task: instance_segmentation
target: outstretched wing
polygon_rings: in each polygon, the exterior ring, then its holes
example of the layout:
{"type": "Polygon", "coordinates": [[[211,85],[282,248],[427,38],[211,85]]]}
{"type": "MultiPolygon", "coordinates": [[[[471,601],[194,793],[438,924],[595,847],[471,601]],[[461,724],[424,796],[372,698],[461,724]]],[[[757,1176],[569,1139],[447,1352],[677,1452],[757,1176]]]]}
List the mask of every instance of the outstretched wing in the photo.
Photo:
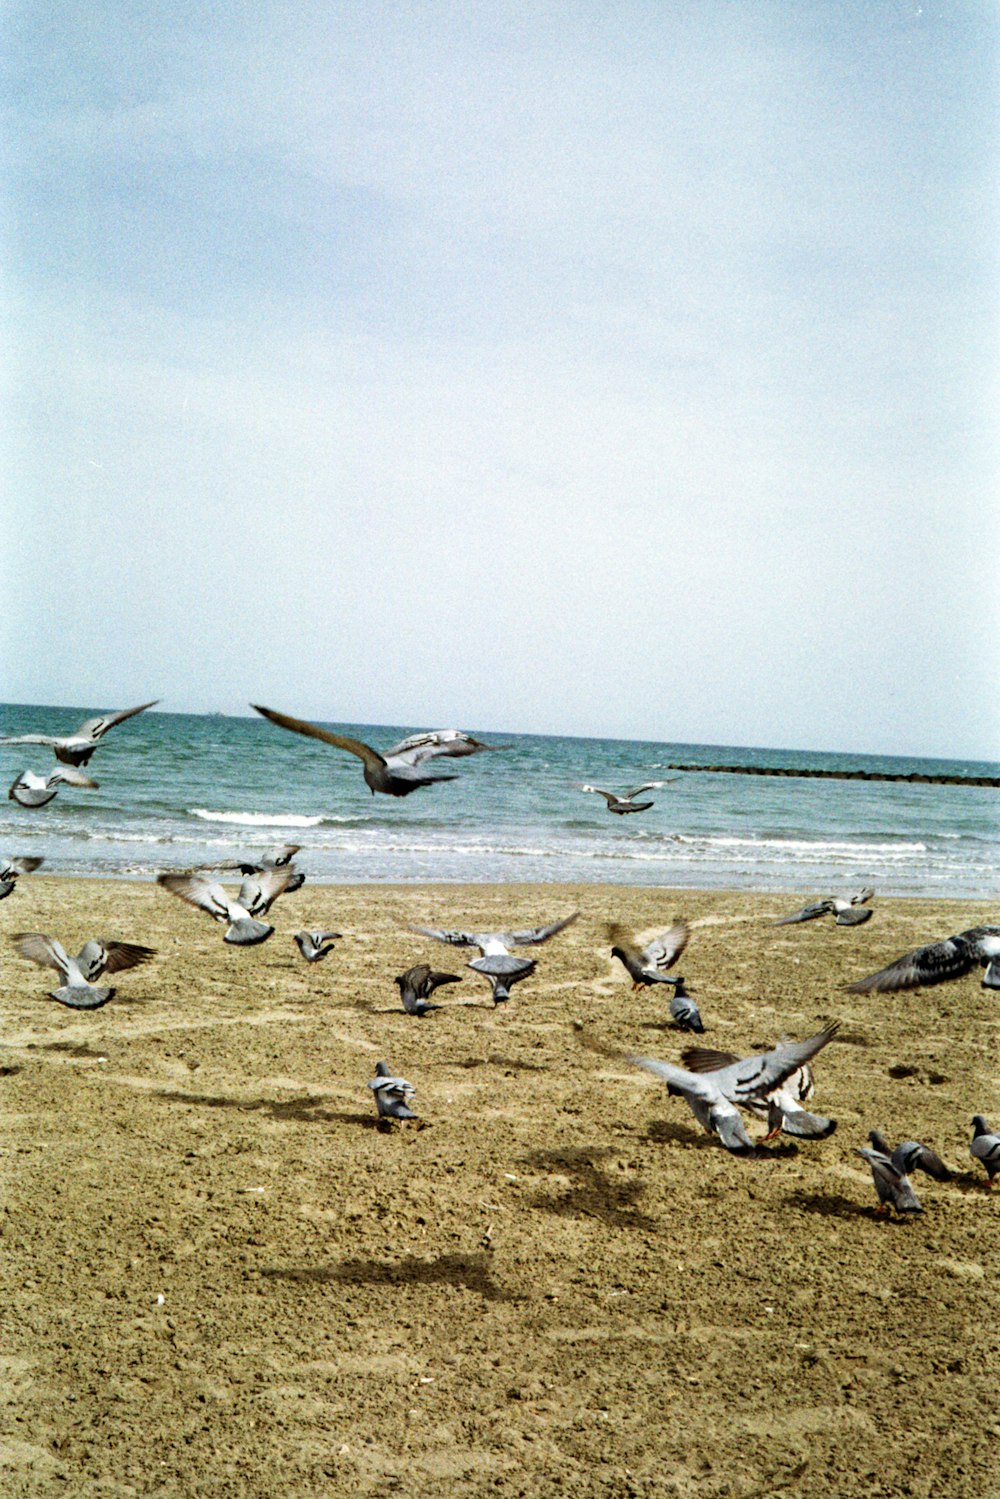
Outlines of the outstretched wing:
{"type": "Polygon", "coordinates": [[[84,722],[71,738],[87,738],[96,742],[114,726],[142,712],[158,703],[161,700],[152,700],[140,705],[91,718],[84,722]]]}
{"type": "Polygon", "coordinates": [[[185,873],[166,873],[157,876],[157,883],[163,888],[186,902],[204,910],[218,920],[227,916],[230,903],[222,886],[185,873]]]}
{"type": "Polygon", "coordinates": [[[818,902],[810,904],[796,912],[771,924],[778,926],[803,922],[815,919],[829,913],[834,909],[831,901],[823,900],[818,902]]]}
{"type": "Polygon", "coordinates": [[[605,798],[609,806],[620,799],[618,794],[589,784],[576,783],[576,788],[584,792],[598,794],[605,798]]]}
{"type": "Polygon", "coordinates": [[[267,912],[275,899],[285,891],[296,876],[294,869],[288,864],[273,868],[266,868],[257,873],[246,876],[241,883],[237,896],[237,901],[251,916],[258,916],[267,912]]]}
{"type": "Polygon", "coordinates": [[[432,929],[417,925],[408,925],[407,930],[426,936],[447,944],[463,947],[480,947],[476,934],[454,930],[432,929]]]}
{"type": "Polygon", "coordinates": [[[505,946],[512,947],[538,944],[547,940],[565,928],[577,919],[580,913],[576,911],[567,917],[548,925],[531,929],[497,934],[505,946]]]}
{"type": "Polygon", "coordinates": [[[56,970],[65,978],[69,971],[70,961],[64,949],[59,942],[44,933],[19,933],[12,936],[13,943],[22,956],[42,966],[50,967],[56,970]]]}
{"type": "Polygon", "coordinates": [[[879,971],[846,986],[849,993],[893,992],[921,987],[928,987],[968,974],[976,964],[977,960],[965,936],[960,935],[939,942],[925,945],[903,955],[879,971]]]}
{"type": "Polygon", "coordinates": [[[384,753],[386,761],[400,761],[413,765],[419,764],[425,760],[442,756],[451,757],[463,757],[490,750],[509,748],[509,746],[490,745],[455,729],[444,729],[411,735],[384,753]]]}
{"type": "Polygon", "coordinates": [[[109,939],[91,939],[83,947],[77,957],[78,964],[87,982],[93,982],[105,972],[113,973],[134,967],[148,961],[155,956],[156,950],[145,946],[109,939]]]}
{"type": "Polygon", "coordinates": [[[642,956],[643,963],[662,971],[670,968],[676,961],[686,948],[690,935],[690,929],[686,922],[678,922],[665,932],[656,937],[643,949],[642,956]]]}
{"type": "Polygon", "coordinates": [[[385,766],[385,758],[370,746],[359,740],[324,729],[307,721],[303,721],[259,705],[251,704],[254,710],[278,726],[342,749],[358,757],[369,767],[385,766]]]}
{"type": "Polygon", "coordinates": [[[623,799],[630,800],[643,792],[650,790],[658,789],[670,783],[679,778],[671,778],[668,780],[657,780],[650,782],[643,783],[631,788],[623,793],[623,799]]]}

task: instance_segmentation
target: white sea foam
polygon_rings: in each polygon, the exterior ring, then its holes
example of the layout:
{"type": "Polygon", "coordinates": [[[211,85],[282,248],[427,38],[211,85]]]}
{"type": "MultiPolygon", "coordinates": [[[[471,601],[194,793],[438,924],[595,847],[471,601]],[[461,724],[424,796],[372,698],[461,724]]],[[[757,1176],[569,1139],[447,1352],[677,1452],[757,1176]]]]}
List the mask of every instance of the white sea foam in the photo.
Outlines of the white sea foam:
{"type": "Polygon", "coordinates": [[[205,821],[256,827],[315,827],[324,821],[323,816],[308,816],[297,814],[270,814],[246,812],[217,812],[201,808],[190,808],[188,813],[205,821]]]}

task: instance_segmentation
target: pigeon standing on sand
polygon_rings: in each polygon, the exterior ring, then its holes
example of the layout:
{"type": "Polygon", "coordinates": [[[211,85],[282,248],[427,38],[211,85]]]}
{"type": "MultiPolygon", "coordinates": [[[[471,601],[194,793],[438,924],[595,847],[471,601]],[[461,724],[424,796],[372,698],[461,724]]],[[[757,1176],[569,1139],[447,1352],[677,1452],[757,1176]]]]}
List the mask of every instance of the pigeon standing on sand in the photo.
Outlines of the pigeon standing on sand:
{"type": "Polygon", "coordinates": [[[839,1025],[833,1023],[817,1034],[800,1042],[782,1040],[769,1052],[741,1058],[732,1053],[704,1048],[689,1048],[682,1053],[682,1061],[690,1071],[708,1079],[731,1101],[768,1120],[768,1132],[763,1138],[764,1144],[782,1132],[799,1138],[824,1139],[836,1130],[836,1121],[810,1113],[801,1107],[803,1101],[811,1097],[814,1087],[810,1061],[836,1034],[839,1025]]]}
{"type": "Polygon", "coordinates": [[[48,804],[57,794],[59,786],[63,784],[88,789],[98,789],[98,783],[77,769],[68,765],[64,767],[56,766],[44,777],[26,769],[21,771],[9,789],[8,798],[27,808],[37,808],[48,804]]]}
{"type": "Polygon", "coordinates": [[[574,912],[569,916],[546,926],[519,931],[497,932],[473,932],[433,929],[413,925],[410,930],[438,941],[457,946],[479,948],[481,956],[468,962],[467,966],[486,977],[490,982],[495,1006],[510,999],[510,988],[531,974],[537,965],[533,959],[521,958],[509,953],[510,948],[543,943],[577,919],[579,912],[574,912]]]}
{"type": "Polygon", "coordinates": [[[415,1091],[413,1085],[403,1078],[392,1075],[386,1062],[379,1061],[376,1065],[376,1076],[366,1084],[374,1092],[379,1118],[398,1119],[402,1120],[418,1118],[417,1114],[408,1107],[409,1101],[414,1095],[415,1091]]]}
{"type": "Polygon", "coordinates": [[[429,998],[436,988],[448,983],[461,982],[460,976],[432,970],[429,964],[420,963],[411,967],[404,973],[395,977],[394,981],[399,988],[403,1008],[406,1013],[421,1016],[439,1008],[439,1005],[429,1003],[429,998]]]}
{"type": "Polygon", "coordinates": [[[30,873],[37,869],[44,861],[43,856],[26,856],[13,859],[0,859],[0,900],[12,893],[16,887],[17,880],[21,875],[30,873]]]}
{"type": "MultiPolygon", "coordinates": [[[[272,935],[275,928],[254,918],[239,897],[233,899],[221,884],[199,878],[189,873],[162,873],[157,878],[157,883],[168,892],[206,912],[218,921],[228,923],[223,940],[230,945],[250,946],[259,944],[272,935]]],[[[287,873],[287,871],[273,871],[273,874],[287,873]]]]}
{"type": "Polygon", "coordinates": [[[87,942],[75,958],[69,956],[58,941],[43,933],[18,933],[11,939],[22,956],[42,966],[52,967],[59,972],[62,984],[48,996],[66,1006],[76,1009],[97,1009],[109,1002],[116,992],[114,988],[96,988],[92,982],[106,972],[112,973],[131,968],[147,961],[155,955],[155,950],[144,946],[105,939],[94,939],[87,942]]]}
{"type": "Polygon", "coordinates": [[[155,705],[160,700],[153,700],[135,707],[106,714],[86,720],[73,734],[62,737],[37,734],[27,734],[0,738],[0,744],[35,743],[51,746],[57,760],[66,765],[77,767],[88,763],[102,737],[113,727],[155,705]]]}
{"type": "Polygon", "coordinates": [[[294,934],[294,940],[306,962],[314,963],[322,960],[334,950],[334,939],[340,939],[342,934],[338,932],[315,930],[311,931],[303,930],[294,934]]]}
{"type": "Polygon", "coordinates": [[[940,1182],[951,1181],[951,1173],[934,1151],[920,1142],[906,1139],[893,1149],[880,1131],[874,1129],[869,1132],[868,1138],[874,1150],[889,1156],[894,1167],[906,1175],[918,1169],[940,1182]]]}
{"type": "Polygon", "coordinates": [[[362,759],[364,778],[373,795],[377,792],[397,797],[407,796],[421,787],[457,778],[452,775],[436,775],[422,768],[424,761],[439,757],[455,758],[504,747],[485,744],[457,730],[441,730],[410,736],[383,754],[361,741],[252,703],[254,710],[278,726],[344,750],[362,759]]]}
{"type": "Polygon", "coordinates": [[[646,791],[660,788],[671,783],[671,780],[657,780],[640,784],[620,794],[585,783],[576,783],[576,788],[582,792],[597,794],[605,798],[608,811],[618,816],[647,810],[655,805],[652,800],[637,802],[633,799],[646,791]]]}
{"type": "Polygon", "coordinates": [[[1000,989],[1000,925],[984,925],[969,929],[944,940],[919,947],[905,954],[881,970],[846,986],[850,993],[891,992],[931,986],[964,976],[978,966],[984,966],[986,971],[981,982],[983,988],[1000,989]]]}
{"type": "Polygon", "coordinates": [[[874,914],[867,903],[873,898],[875,891],[870,887],[866,887],[847,899],[836,897],[825,898],[773,923],[776,926],[805,922],[830,914],[835,916],[835,924],[843,926],[857,926],[867,921],[874,914]]]}
{"type": "Polygon", "coordinates": [[[669,1005],[669,1013],[676,1027],[681,1030],[701,1034],[705,1029],[697,1005],[687,989],[684,978],[679,976],[675,980],[675,989],[669,1005]]]}
{"type": "Polygon", "coordinates": [[[969,1149],[973,1158],[981,1162],[987,1174],[987,1187],[991,1186],[993,1179],[1000,1170],[1000,1134],[990,1131],[984,1116],[978,1114],[972,1120],[973,1136],[969,1149]]]}
{"type": "Polygon", "coordinates": [[[632,979],[633,992],[657,983],[683,984],[683,980],[667,973],[684,951],[689,940],[690,930],[687,923],[680,921],[650,942],[641,950],[618,923],[609,923],[606,929],[608,938],[614,943],[610,954],[621,961],[632,979]]]}
{"type": "Polygon", "coordinates": [[[906,1173],[896,1165],[890,1155],[879,1149],[858,1148],[857,1153],[869,1163],[880,1204],[877,1213],[889,1213],[892,1207],[900,1214],[922,1212],[922,1207],[906,1173]]]}

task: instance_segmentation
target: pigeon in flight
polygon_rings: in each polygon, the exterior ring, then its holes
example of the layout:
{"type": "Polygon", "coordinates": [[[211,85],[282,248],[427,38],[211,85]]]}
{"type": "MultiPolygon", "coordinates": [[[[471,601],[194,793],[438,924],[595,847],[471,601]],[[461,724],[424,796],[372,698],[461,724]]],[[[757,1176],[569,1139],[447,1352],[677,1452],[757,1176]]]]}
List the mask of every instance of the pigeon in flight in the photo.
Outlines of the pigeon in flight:
{"type": "Polygon", "coordinates": [[[0,744],[30,743],[45,744],[52,747],[57,760],[66,765],[77,767],[88,763],[102,737],[113,727],[155,705],[160,700],[153,700],[135,707],[102,715],[87,720],[72,734],[61,738],[39,734],[29,734],[0,738],[0,744]]]}
{"type": "Polygon", "coordinates": [[[416,1119],[418,1115],[407,1106],[415,1091],[413,1085],[403,1078],[393,1076],[387,1064],[381,1061],[376,1064],[376,1076],[366,1084],[374,1093],[379,1118],[398,1119],[416,1119]]]}
{"type": "Polygon", "coordinates": [[[455,946],[478,948],[481,956],[468,962],[467,966],[486,977],[490,982],[495,1006],[510,999],[510,988],[531,974],[537,965],[533,959],[520,958],[510,953],[509,948],[540,944],[546,941],[577,919],[579,912],[574,912],[569,916],[549,925],[527,930],[500,932],[471,932],[433,929],[413,925],[409,930],[455,946]]]}
{"type": "Polygon", "coordinates": [[[44,858],[40,856],[29,857],[28,856],[12,859],[0,859],[0,900],[12,893],[16,887],[17,880],[21,875],[33,872],[44,862],[44,858]]]}
{"type": "Polygon", "coordinates": [[[667,973],[684,951],[689,940],[690,930],[686,922],[678,922],[640,949],[619,924],[610,922],[606,929],[608,938],[614,943],[610,953],[622,962],[632,979],[633,992],[656,983],[676,984],[679,979],[667,973]]]}
{"type": "Polygon", "coordinates": [[[907,1174],[895,1164],[891,1156],[880,1149],[861,1148],[856,1152],[869,1162],[880,1205],[876,1212],[889,1213],[893,1207],[900,1214],[922,1212],[922,1207],[907,1174]]]}
{"type": "Polygon", "coordinates": [[[1000,1134],[990,1131],[984,1116],[978,1114],[972,1119],[973,1137],[969,1149],[974,1159],[980,1161],[987,1173],[987,1185],[991,1187],[994,1176],[1000,1171],[1000,1134]]]}
{"type": "Polygon", "coordinates": [[[294,869],[293,862],[295,854],[300,851],[301,846],[287,844],[274,847],[265,851],[258,862],[242,859],[215,862],[191,866],[186,872],[191,873],[210,871],[238,871],[244,876],[262,873],[269,870],[288,867],[292,868],[293,873],[284,893],[291,893],[301,888],[305,881],[305,875],[294,869]]]}
{"type": "Polygon", "coordinates": [[[704,1025],[697,1005],[687,989],[684,978],[678,976],[675,980],[675,989],[669,1005],[670,1016],[678,1029],[700,1034],[704,1032],[704,1025]]]}
{"type": "Polygon", "coordinates": [[[428,1002],[431,995],[438,986],[461,981],[461,976],[432,970],[429,964],[420,963],[411,967],[404,973],[395,977],[394,981],[399,988],[403,1008],[406,1013],[422,1016],[441,1007],[428,1002]]]}
{"type": "Polygon", "coordinates": [[[850,993],[891,992],[931,986],[964,976],[978,966],[984,966],[986,971],[981,982],[984,988],[1000,989],[1000,925],[984,925],[969,929],[949,938],[914,949],[874,974],[845,986],[850,993]]]}
{"type": "Polygon", "coordinates": [[[698,1121],[706,1131],[717,1135],[726,1149],[736,1154],[747,1154],[754,1150],[753,1142],[748,1135],[738,1110],[709,1077],[703,1077],[671,1064],[647,1057],[632,1056],[627,1059],[635,1065],[642,1067],[659,1077],[666,1083],[668,1094],[684,1098],[698,1121]]]}
{"type": "Polygon", "coordinates": [[[678,778],[672,778],[668,780],[659,780],[643,783],[621,793],[617,793],[586,783],[576,783],[576,789],[588,793],[593,793],[603,796],[606,800],[608,811],[617,815],[636,813],[649,809],[655,804],[652,800],[637,802],[633,799],[646,791],[661,788],[678,778]]]}
{"type": "Polygon", "coordinates": [[[314,738],[355,755],[362,760],[364,778],[373,795],[377,792],[398,797],[405,796],[424,786],[457,778],[452,775],[436,775],[422,768],[424,761],[443,756],[453,758],[504,747],[488,745],[456,730],[441,730],[413,736],[402,741],[383,754],[361,741],[252,703],[254,710],[282,728],[314,738]]]}
{"type": "Polygon", "coordinates": [[[68,765],[63,767],[55,766],[45,777],[24,769],[9,788],[9,798],[28,808],[36,808],[46,805],[56,796],[59,785],[63,784],[97,790],[99,784],[78,770],[68,765]]]}
{"type": "Polygon", "coordinates": [[[227,944],[249,946],[259,944],[272,935],[274,927],[255,919],[251,906],[258,912],[265,910],[281,890],[273,890],[271,882],[276,878],[288,877],[287,868],[269,872],[268,888],[272,892],[265,906],[258,902],[265,899],[260,884],[268,877],[264,875],[246,877],[235,900],[220,883],[201,879],[189,873],[162,873],[157,878],[157,883],[175,896],[207,912],[216,920],[228,923],[223,939],[227,944]]]}
{"type": "Polygon", "coordinates": [[[87,942],[75,958],[68,956],[61,944],[50,936],[39,933],[19,933],[11,938],[21,955],[40,965],[57,969],[62,981],[61,986],[50,993],[49,997],[66,1006],[77,1009],[97,1009],[109,1002],[116,992],[114,988],[96,988],[93,982],[106,972],[112,973],[131,968],[147,961],[155,955],[155,950],[144,946],[105,939],[94,939],[87,942]]]}
{"type": "Polygon", "coordinates": [[[689,1048],[682,1053],[682,1061],[690,1071],[706,1077],[731,1101],[768,1120],[768,1132],[763,1138],[766,1143],[782,1132],[800,1138],[826,1138],[836,1129],[836,1121],[810,1113],[801,1104],[810,1098],[814,1090],[810,1061],[836,1034],[839,1025],[833,1023],[815,1035],[800,1042],[782,1040],[769,1052],[741,1059],[732,1053],[704,1048],[689,1048]]]}
{"type": "Polygon", "coordinates": [[[876,893],[872,887],[866,887],[847,899],[839,897],[830,897],[806,906],[797,912],[771,924],[777,926],[810,921],[828,914],[834,915],[836,925],[857,926],[867,921],[873,913],[868,903],[876,893]]]}
{"type": "Polygon", "coordinates": [[[936,1153],[922,1143],[911,1140],[903,1141],[893,1149],[880,1131],[874,1129],[869,1132],[868,1138],[874,1150],[890,1157],[894,1167],[906,1175],[918,1169],[940,1182],[950,1181],[951,1173],[936,1153]]]}
{"type": "Polygon", "coordinates": [[[329,955],[334,949],[334,940],[342,937],[339,932],[315,930],[303,930],[294,934],[294,940],[306,961],[310,963],[318,962],[329,955]]]}

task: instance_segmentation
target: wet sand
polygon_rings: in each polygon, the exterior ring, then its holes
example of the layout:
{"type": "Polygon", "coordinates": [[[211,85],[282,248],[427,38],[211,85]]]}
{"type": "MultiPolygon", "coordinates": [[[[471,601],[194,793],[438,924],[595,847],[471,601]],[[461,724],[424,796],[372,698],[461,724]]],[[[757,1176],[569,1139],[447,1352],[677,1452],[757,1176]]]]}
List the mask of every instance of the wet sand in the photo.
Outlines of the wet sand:
{"type": "Polygon", "coordinates": [[[851,996],[841,987],[915,945],[998,915],[982,903],[880,900],[865,927],[768,926],[816,892],[776,896],[584,886],[306,887],[273,906],[274,938],[251,951],[225,947],[220,926],[151,885],[33,877],[0,904],[3,1336],[0,1489],[5,1495],[408,1496],[640,1496],[981,1499],[1000,1493],[1000,1201],[967,1153],[974,1111],[1000,1128],[999,1000],[972,977],[909,996],[851,996]],[[677,1060],[687,1039],[667,1024],[668,991],[634,994],[601,928],[609,917],[651,936],[681,915],[694,926],[681,966],[707,1022],[704,1044],[745,1053],[839,1019],[842,1033],[817,1059],[815,1109],[840,1121],[825,1142],[780,1141],[749,1160],[733,1159],[652,1076],[582,1045],[577,1025],[600,1046],[677,1060]],[[75,1014],[44,999],[56,976],[13,955],[10,933],[48,931],[73,952],[95,934],[154,945],[155,960],[114,978],[120,997],[98,1012],[75,1014]],[[580,920],[534,953],[539,968],[498,1011],[461,952],[402,931],[404,921],[480,928],[536,925],[578,909],[580,920]],[[957,1173],[949,1185],[917,1177],[922,1216],[881,1220],[867,1166],[854,1153],[873,1126],[932,1144],[957,1173]],[[422,1124],[378,1129],[368,1082],[380,1057],[413,1082],[422,1124]],[[421,959],[464,976],[437,994],[444,1008],[422,1020],[404,1015],[391,977],[421,959]],[[345,934],[331,959],[306,966],[290,937],[300,927],[330,925],[345,934]]]}

